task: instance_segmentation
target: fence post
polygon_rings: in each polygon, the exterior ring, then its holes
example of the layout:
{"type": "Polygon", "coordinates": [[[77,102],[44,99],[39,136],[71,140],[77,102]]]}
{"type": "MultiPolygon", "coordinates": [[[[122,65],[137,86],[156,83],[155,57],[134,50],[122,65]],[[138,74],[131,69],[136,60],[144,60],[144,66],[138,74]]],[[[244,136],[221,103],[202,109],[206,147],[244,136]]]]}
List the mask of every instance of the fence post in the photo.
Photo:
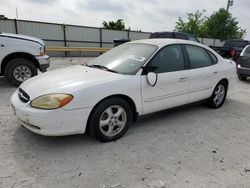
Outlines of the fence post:
{"type": "Polygon", "coordinates": [[[130,30],[128,28],[127,33],[127,37],[129,40],[130,36],[130,30]]]}
{"type": "Polygon", "coordinates": [[[102,28],[99,28],[99,35],[100,33],[99,38],[100,36],[100,42],[99,40],[100,44],[101,49],[103,45],[102,36],[102,28]]]}
{"type": "MultiPolygon", "coordinates": [[[[99,36],[100,40],[99,43],[101,49],[103,46],[102,32],[102,28],[100,26],[99,31],[99,36]]],[[[100,56],[102,53],[103,52],[100,52],[100,56]]]]}
{"type": "Polygon", "coordinates": [[[14,19],[15,31],[17,35],[18,33],[18,26],[17,19],[14,19]]]}
{"type": "MultiPolygon", "coordinates": [[[[63,30],[64,44],[65,47],[67,47],[67,43],[66,34],[66,25],[64,24],[62,24],[63,30]]],[[[65,57],[69,56],[68,55],[66,51],[65,53],[65,57]]]]}

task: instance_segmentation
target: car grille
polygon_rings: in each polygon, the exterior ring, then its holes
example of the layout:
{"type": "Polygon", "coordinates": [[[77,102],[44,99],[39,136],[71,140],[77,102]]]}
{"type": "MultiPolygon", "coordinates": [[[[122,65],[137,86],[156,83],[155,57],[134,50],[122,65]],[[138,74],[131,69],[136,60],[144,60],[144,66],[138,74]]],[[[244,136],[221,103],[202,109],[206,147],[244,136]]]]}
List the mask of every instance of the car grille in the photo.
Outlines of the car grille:
{"type": "Polygon", "coordinates": [[[19,88],[18,92],[18,96],[21,101],[25,103],[26,103],[30,100],[30,96],[23,90],[20,88],[19,88]]]}

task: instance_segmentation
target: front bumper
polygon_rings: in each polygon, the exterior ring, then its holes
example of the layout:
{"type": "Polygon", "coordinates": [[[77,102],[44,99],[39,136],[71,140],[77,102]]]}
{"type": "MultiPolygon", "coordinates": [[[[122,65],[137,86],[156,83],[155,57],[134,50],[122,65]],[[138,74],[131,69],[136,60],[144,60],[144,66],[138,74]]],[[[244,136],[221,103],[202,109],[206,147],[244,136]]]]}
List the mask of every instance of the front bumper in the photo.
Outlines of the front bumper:
{"type": "Polygon", "coordinates": [[[39,67],[41,71],[42,72],[46,72],[48,67],[50,66],[50,57],[47,55],[43,55],[45,56],[36,56],[36,58],[39,63],[39,67]]]}
{"type": "Polygon", "coordinates": [[[11,103],[15,114],[18,118],[23,126],[33,132],[41,135],[50,136],[58,136],[78,134],[84,134],[86,127],[88,118],[91,111],[91,108],[78,109],[74,110],[66,110],[62,108],[54,110],[46,110],[36,109],[31,107],[29,101],[28,103],[24,103],[20,101],[17,90],[11,97],[11,103]]]}
{"type": "Polygon", "coordinates": [[[246,68],[242,67],[237,69],[237,73],[244,76],[250,76],[250,68],[246,68]]]}

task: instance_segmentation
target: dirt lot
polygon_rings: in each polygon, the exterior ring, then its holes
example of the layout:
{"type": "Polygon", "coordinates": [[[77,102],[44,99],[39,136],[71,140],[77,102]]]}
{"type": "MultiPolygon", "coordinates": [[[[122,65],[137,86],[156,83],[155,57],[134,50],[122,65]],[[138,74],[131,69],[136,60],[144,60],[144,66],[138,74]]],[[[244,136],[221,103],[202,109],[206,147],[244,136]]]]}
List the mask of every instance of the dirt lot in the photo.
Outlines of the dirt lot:
{"type": "MultiPolygon", "coordinates": [[[[10,96],[16,88],[12,87],[4,78],[0,78],[0,187],[33,187],[37,188],[46,187],[72,187],[95,188],[122,187],[126,188],[167,187],[230,187],[235,188],[244,187],[250,187],[250,80],[243,82],[238,81],[234,89],[229,92],[228,98],[224,106],[217,110],[208,109],[202,105],[197,105],[176,110],[169,110],[149,118],[144,119],[133,125],[122,139],[111,143],[100,143],[90,137],[82,135],[63,137],[45,137],[34,134],[22,127],[12,113],[9,100],[10,96]]],[[[51,69],[80,63],[79,59],[52,59],[51,69]]],[[[81,58],[81,64],[89,60],[81,58]]]]}

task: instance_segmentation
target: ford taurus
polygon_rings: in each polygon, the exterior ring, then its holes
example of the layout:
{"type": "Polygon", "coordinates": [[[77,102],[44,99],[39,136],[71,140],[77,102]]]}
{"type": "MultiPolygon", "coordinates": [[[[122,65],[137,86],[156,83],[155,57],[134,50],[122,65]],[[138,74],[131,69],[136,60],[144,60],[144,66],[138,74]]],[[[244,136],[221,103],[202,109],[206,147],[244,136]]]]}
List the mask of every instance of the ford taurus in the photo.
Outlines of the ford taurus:
{"type": "Polygon", "coordinates": [[[226,98],[228,89],[236,75],[236,66],[234,62],[223,58],[210,48],[200,43],[176,39],[146,39],[127,43],[113,49],[102,55],[85,65],[78,65],[52,71],[39,75],[24,82],[11,97],[11,102],[16,115],[24,127],[38,134],[50,136],[56,136],[89,133],[99,140],[104,142],[116,140],[123,136],[128,129],[130,122],[135,120],[140,116],[175,107],[199,101],[206,100],[209,107],[218,108],[222,106],[226,98]]]}

